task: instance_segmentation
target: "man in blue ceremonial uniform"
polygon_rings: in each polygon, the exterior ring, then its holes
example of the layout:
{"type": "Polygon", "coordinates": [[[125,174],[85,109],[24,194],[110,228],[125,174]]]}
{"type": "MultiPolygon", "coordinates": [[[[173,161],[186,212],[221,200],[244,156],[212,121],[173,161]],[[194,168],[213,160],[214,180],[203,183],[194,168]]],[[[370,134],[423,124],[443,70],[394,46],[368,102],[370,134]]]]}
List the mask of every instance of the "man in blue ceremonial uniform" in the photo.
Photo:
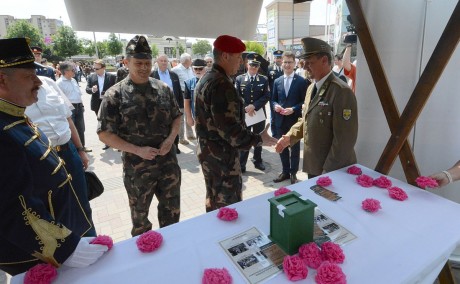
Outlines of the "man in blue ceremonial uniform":
{"type": "Polygon", "coordinates": [[[94,238],[81,237],[92,228],[92,224],[82,208],[72,183],[72,177],[68,172],[64,163],[41,130],[32,124],[24,112],[26,107],[36,102],[39,88],[42,83],[35,73],[34,57],[25,38],[0,39],[0,173],[0,216],[0,269],[12,275],[19,274],[40,263],[48,263],[58,267],[62,264],[72,267],[83,267],[92,264],[107,250],[106,246],[89,244],[94,238]]]}
{"type": "Polygon", "coordinates": [[[283,75],[282,60],[283,51],[279,50],[277,50],[273,52],[274,59],[274,63],[269,66],[268,71],[268,77],[270,89],[271,93],[273,93],[273,84],[276,79],[283,75]]]}
{"type": "Polygon", "coordinates": [[[35,61],[37,63],[38,63],[35,67],[36,75],[39,76],[44,76],[50,78],[55,81],[56,81],[54,69],[52,67],[41,65],[42,59],[42,48],[41,48],[37,46],[32,46],[31,49],[34,55],[35,61]]]}
{"type": "MultiPolygon", "coordinates": [[[[270,95],[268,84],[268,78],[258,73],[260,66],[260,62],[254,59],[254,55],[252,54],[247,55],[248,61],[247,65],[248,71],[246,74],[239,75],[236,79],[235,86],[238,93],[244,100],[244,109],[246,114],[250,116],[254,116],[256,112],[262,109],[266,118],[265,106],[269,99],[270,95]]],[[[255,146],[254,151],[253,160],[255,168],[264,171],[265,169],[261,155],[262,151],[262,146],[255,146]]],[[[242,174],[246,171],[246,165],[249,154],[249,150],[242,150],[240,153],[240,162],[242,174]]],[[[265,124],[265,119],[247,127],[254,133],[260,133],[264,130],[265,124]]]]}

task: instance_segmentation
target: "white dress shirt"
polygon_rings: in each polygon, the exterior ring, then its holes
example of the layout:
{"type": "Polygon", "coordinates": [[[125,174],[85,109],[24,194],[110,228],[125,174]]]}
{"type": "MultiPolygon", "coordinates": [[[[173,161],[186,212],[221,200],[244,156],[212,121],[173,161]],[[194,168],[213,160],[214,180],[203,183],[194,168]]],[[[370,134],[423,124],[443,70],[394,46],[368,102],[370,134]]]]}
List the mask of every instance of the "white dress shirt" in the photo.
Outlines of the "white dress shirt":
{"type": "Polygon", "coordinates": [[[56,83],[72,104],[75,104],[82,103],[80,87],[79,88],[78,84],[74,78],[68,79],[67,79],[63,76],[61,76],[57,81],[56,83]]]}
{"type": "Polygon", "coordinates": [[[191,67],[187,68],[189,69],[185,68],[182,64],[180,64],[170,70],[174,72],[178,75],[180,83],[181,89],[184,93],[185,89],[185,81],[195,77],[195,75],[194,75],[191,67]]]}
{"type": "Polygon", "coordinates": [[[286,98],[288,95],[288,93],[294,77],[294,72],[293,72],[289,75],[285,75],[287,74],[282,75],[284,76],[284,84],[286,98]]]}
{"type": "Polygon", "coordinates": [[[71,137],[71,132],[67,118],[71,117],[73,106],[63,93],[55,82],[51,79],[43,76],[38,76],[43,83],[40,87],[38,93],[38,101],[26,108],[25,113],[32,121],[33,123],[37,124],[50,140],[53,146],[63,145],[69,141],[71,137]]]}
{"type": "Polygon", "coordinates": [[[99,97],[102,99],[103,98],[102,93],[104,85],[105,76],[105,72],[101,75],[103,76],[100,76],[96,74],[97,75],[98,83],[98,87],[99,97]]]}

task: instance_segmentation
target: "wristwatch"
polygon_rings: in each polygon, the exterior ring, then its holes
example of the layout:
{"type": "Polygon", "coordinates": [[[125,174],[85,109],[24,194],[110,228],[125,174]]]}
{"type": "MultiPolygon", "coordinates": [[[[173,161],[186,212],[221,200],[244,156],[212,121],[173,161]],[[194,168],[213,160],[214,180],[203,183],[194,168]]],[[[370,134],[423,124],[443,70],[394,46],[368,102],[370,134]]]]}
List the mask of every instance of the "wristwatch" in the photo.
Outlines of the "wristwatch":
{"type": "Polygon", "coordinates": [[[83,147],[76,147],[77,151],[80,152],[85,150],[85,148],[83,147]]]}

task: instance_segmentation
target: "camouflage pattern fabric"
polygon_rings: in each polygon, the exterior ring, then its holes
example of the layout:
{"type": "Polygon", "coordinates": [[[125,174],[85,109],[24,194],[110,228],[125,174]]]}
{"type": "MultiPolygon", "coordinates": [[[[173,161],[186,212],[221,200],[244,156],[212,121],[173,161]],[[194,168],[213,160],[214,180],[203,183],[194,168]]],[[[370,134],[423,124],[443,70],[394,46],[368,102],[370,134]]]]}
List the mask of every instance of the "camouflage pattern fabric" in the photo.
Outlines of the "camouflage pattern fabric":
{"type": "MultiPolygon", "coordinates": [[[[128,78],[110,88],[105,94],[98,117],[99,122],[98,131],[108,131],[117,135],[126,141],[135,145],[159,148],[161,143],[167,138],[171,130],[172,122],[181,114],[174,96],[166,84],[150,77],[148,85],[136,85],[128,78]]],[[[145,160],[136,155],[124,152],[122,156],[123,166],[124,182],[128,195],[133,225],[132,235],[135,236],[151,229],[152,225],[148,219],[149,208],[154,194],[158,200],[158,219],[161,227],[178,222],[180,214],[180,194],[181,174],[176,155],[176,148],[172,147],[169,153],[163,156],[157,156],[153,161],[145,160]]]]}
{"type": "Polygon", "coordinates": [[[255,134],[247,129],[244,119],[244,105],[243,100],[237,93],[232,81],[218,64],[214,64],[213,69],[207,72],[198,83],[195,90],[196,95],[195,100],[196,130],[199,144],[197,154],[205,178],[206,188],[206,211],[210,211],[242,200],[242,185],[241,170],[239,160],[239,150],[247,150],[254,146],[261,145],[262,140],[259,134],[255,134]]]}

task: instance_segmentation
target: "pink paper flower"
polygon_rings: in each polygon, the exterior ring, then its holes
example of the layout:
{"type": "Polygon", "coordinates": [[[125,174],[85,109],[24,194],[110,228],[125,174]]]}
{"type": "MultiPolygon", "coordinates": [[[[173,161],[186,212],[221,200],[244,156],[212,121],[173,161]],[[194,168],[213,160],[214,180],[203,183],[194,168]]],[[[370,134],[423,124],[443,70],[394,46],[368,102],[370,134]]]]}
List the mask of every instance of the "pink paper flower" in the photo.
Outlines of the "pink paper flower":
{"type": "Polygon", "coordinates": [[[326,261],[318,268],[316,277],[315,278],[316,283],[321,284],[345,284],[347,283],[346,278],[346,276],[338,265],[327,261],[326,261]]]}
{"type": "Polygon", "coordinates": [[[290,281],[296,281],[301,280],[306,278],[308,274],[308,270],[302,259],[298,256],[290,256],[288,255],[284,257],[283,264],[283,268],[284,272],[290,281]]]}
{"type": "Polygon", "coordinates": [[[437,181],[434,179],[429,177],[423,176],[421,176],[415,179],[416,182],[419,187],[424,189],[429,188],[435,188],[439,186],[437,181]]]}
{"type": "Polygon", "coordinates": [[[361,175],[362,173],[362,172],[361,168],[360,168],[356,166],[352,166],[347,169],[347,173],[354,175],[361,175]]]}
{"type": "Polygon", "coordinates": [[[329,261],[332,263],[343,263],[345,258],[343,251],[340,247],[340,246],[332,242],[326,242],[321,245],[321,251],[323,260],[329,261]]]}
{"type": "Polygon", "coordinates": [[[47,284],[52,283],[52,281],[56,278],[58,273],[57,272],[56,268],[52,265],[47,263],[48,264],[38,264],[28,270],[25,275],[24,280],[24,284],[47,284]]]}
{"type": "Polygon", "coordinates": [[[388,188],[392,186],[392,182],[388,178],[384,176],[380,176],[380,177],[376,179],[373,181],[373,185],[378,187],[381,188],[388,188]]]}
{"type": "Polygon", "coordinates": [[[371,177],[367,175],[363,174],[364,175],[360,175],[357,177],[356,178],[357,183],[363,187],[371,187],[373,185],[373,181],[372,177],[371,177]]]}
{"type": "Polygon", "coordinates": [[[273,193],[275,194],[273,195],[278,196],[292,191],[290,190],[285,187],[282,187],[280,188],[273,193]]]}
{"type": "Polygon", "coordinates": [[[204,270],[204,272],[202,280],[202,284],[228,284],[232,283],[232,278],[228,271],[224,268],[220,269],[216,268],[209,268],[204,270]]]}
{"type": "Polygon", "coordinates": [[[313,242],[309,242],[311,243],[304,244],[300,246],[299,251],[299,257],[303,259],[304,263],[309,267],[316,269],[320,266],[323,261],[323,259],[320,248],[313,242]]]}
{"type": "Polygon", "coordinates": [[[369,199],[365,199],[362,203],[362,207],[365,211],[373,213],[379,211],[377,210],[381,209],[380,201],[376,200],[377,199],[367,198],[369,199]]]}
{"type": "Polygon", "coordinates": [[[332,180],[327,176],[323,177],[321,177],[317,179],[316,184],[320,186],[327,187],[325,186],[330,186],[332,184],[332,180]]]}
{"type": "Polygon", "coordinates": [[[392,199],[400,200],[398,201],[403,201],[407,199],[408,197],[408,196],[404,190],[398,187],[391,187],[388,189],[389,195],[392,199]]]}
{"type": "Polygon", "coordinates": [[[163,239],[162,235],[160,233],[153,231],[148,231],[139,236],[139,237],[136,241],[137,246],[140,251],[145,253],[148,252],[152,252],[159,248],[161,246],[163,239]]]}
{"type": "Polygon", "coordinates": [[[226,221],[230,221],[234,220],[238,218],[238,213],[235,209],[223,207],[219,209],[217,216],[220,220],[226,221]]]}
{"type": "Polygon", "coordinates": [[[109,250],[113,247],[113,241],[111,237],[106,235],[99,235],[89,243],[94,244],[104,245],[108,247],[108,251],[109,250]]]}

